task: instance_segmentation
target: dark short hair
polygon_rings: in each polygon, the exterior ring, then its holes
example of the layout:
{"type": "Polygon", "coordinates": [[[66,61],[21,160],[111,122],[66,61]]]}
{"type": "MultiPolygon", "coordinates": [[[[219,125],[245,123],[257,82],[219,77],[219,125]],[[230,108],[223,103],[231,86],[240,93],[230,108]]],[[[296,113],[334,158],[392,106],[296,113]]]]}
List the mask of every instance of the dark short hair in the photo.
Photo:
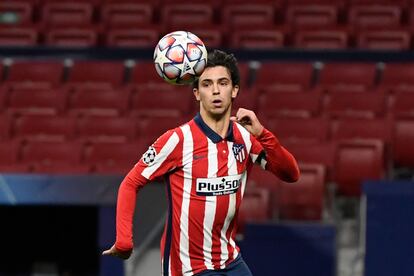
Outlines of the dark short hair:
{"type": "MultiPolygon", "coordinates": [[[[232,84],[233,86],[237,85],[240,86],[240,75],[238,67],[237,60],[233,54],[229,54],[225,52],[220,50],[214,49],[213,51],[209,52],[208,57],[207,63],[205,68],[220,66],[223,66],[229,70],[231,78],[232,84]]],[[[193,88],[198,88],[199,82],[197,78],[193,83],[193,88]]]]}

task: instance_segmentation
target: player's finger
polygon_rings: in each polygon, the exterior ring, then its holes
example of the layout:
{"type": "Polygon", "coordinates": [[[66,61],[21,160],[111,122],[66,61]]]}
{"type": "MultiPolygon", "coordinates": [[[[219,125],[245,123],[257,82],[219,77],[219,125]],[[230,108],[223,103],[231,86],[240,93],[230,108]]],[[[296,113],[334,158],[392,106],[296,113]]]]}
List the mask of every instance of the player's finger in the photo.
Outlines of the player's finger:
{"type": "Polygon", "coordinates": [[[112,255],[112,253],[111,249],[107,250],[106,250],[102,252],[102,255],[112,255]]]}
{"type": "Polygon", "coordinates": [[[231,116],[230,119],[232,121],[237,121],[237,117],[235,116],[231,116]]]}

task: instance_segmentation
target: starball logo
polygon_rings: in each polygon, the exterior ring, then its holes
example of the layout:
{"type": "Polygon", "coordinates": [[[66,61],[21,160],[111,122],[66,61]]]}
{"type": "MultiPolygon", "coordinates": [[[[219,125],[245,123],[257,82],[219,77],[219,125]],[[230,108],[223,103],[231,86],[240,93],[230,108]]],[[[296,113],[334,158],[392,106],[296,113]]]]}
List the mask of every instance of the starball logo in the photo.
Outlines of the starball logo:
{"type": "Polygon", "coordinates": [[[241,185],[241,174],[235,175],[222,177],[212,178],[197,178],[196,185],[196,189],[197,195],[206,196],[215,196],[226,195],[236,193],[238,189],[241,185]]]}

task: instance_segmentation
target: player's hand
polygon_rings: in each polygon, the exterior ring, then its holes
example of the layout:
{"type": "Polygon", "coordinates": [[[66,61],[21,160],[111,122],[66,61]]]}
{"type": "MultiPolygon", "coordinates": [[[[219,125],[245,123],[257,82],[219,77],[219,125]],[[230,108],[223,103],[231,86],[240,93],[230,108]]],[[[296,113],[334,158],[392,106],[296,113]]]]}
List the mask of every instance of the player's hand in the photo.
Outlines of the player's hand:
{"type": "Polygon", "coordinates": [[[105,251],[103,251],[102,255],[105,255],[114,256],[125,260],[129,258],[132,252],[132,250],[126,251],[121,251],[116,248],[114,244],[111,248],[105,251]]]}
{"type": "Polygon", "coordinates": [[[262,124],[259,121],[256,115],[253,111],[247,109],[241,108],[239,108],[236,114],[236,116],[232,116],[229,120],[235,121],[239,123],[250,132],[253,136],[258,137],[262,132],[264,128],[262,124]]]}

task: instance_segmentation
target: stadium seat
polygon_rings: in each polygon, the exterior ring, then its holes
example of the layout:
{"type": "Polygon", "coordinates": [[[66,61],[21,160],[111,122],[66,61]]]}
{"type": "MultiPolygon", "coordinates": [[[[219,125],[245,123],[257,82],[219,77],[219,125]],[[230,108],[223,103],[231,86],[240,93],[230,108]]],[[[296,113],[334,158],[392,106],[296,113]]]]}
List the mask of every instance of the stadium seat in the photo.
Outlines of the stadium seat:
{"type": "Polygon", "coordinates": [[[380,30],[376,31],[362,31],[358,33],[357,38],[357,47],[363,49],[388,50],[396,50],[401,51],[410,49],[411,41],[411,36],[410,32],[403,30],[380,30]]]}
{"type": "Polygon", "coordinates": [[[68,108],[70,113],[83,116],[84,115],[118,116],[123,114],[127,112],[128,108],[129,100],[129,95],[128,91],[120,90],[104,89],[82,88],[78,88],[70,95],[69,100],[69,104],[68,108]]]}
{"type": "Polygon", "coordinates": [[[322,108],[322,103],[320,94],[315,91],[295,92],[283,92],[267,91],[265,90],[262,94],[259,103],[259,115],[269,118],[275,117],[284,118],[288,117],[305,118],[315,117],[319,115],[322,108]]]}
{"type": "Polygon", "coordinates": [[[349,197],[359,197],[361,194],[361,186],[364,180],[376,180],[383,179],[385,175],[384,145],[382,141],[376,140],[361,140],[357,141],[349,141],[339,142],[336,149],[335,168],[334,179],[337,186],[337,194],[349,197]]]}
{"type": "Polygon", "coordinates": [[[270,213],[270,193],[267,189],[258,187],[247,187],[244,194],[242,203],[239,209],[237,231],[239,233],[243,233],[245,224],[251,222],[264,222],[269,220],[271,216],[270,213]]]}
{"type": "Polygon", "coordinates": [[[320,164],[325,166],[327,174],[327,179],[332,181],[333,175],[335,155],[335,143],[330,141],[325,142],[315,143],[309,144],[300,142],[296,142],[284,143],[283,144],[293,155],[299,164],[320,164]]]}
{"type": "Polygon", "coordinates": [[[320,143],[329,140],[329,121],[324,118],[310,118],[306,119],[298,118],[280,118],[278,119],[272,119],[267,121],[266,127],[274,133],[275,133],[282,143],[282,144],[286,142],[291,143],[295,142],[308,143],[310,144],[319,142],[320,143]]]}
{"type": "Polygon", "coordinates": [[[409,88],[414,87],[414,63],[386,63],[383,72],[380,84],[391,92],[393,92],[398,89],[409,88]]]}
{"type": "Polygon", "coordinates": [[[391,122],[387,118],[375,119],[366,119],[344,118],[345,119],[335,120],[331,122],[332,140],[337,141],[349,140],[376,139],[384,141],[386,143],[391,143],[391,122]]]}
{"type": "Polygon", "coordinates": [[[270,49],[281,48],[284,46],[285,36],[283,32],[275,29],[251,30],[242,30],[234,30],[231,34],[230,40],[229,47],[237,49],[237,48],[252,49],[270,49]]]}
{"type": "Polygon", "coordinates": [[[301,174],[299,180],[294,183],[287,183],[280,181],[279,193],[277,195],[277,210],[279,219],[284,220],[307,220],[320,221],[322,218],[322,214],[324,206],[325,180],[325,176],[326,174],[324,166],[319,164],[302,164],[300,167],[301,174]]]}
{"type": "Polygon", "coordinates": [[[393,115],[398,118],[399,117],[414,117],[414,95],[413,91],[409,91],[399,90],[401,91],[396,91],[392,99],[393,99],[391,104],[390,106],[389,113],[393,115]]]}
{"type": "Polygon", "coordinates": [[[337,25],[338,21],[338,7],[334,4],[327,5],[317,4],[310,5],[291,5],[286,8],[286,23],[293,27],[295,29],[302,29],[328,27],[337,25]]]}
{"type": "Polygon", "coordinates": [[[386,110],[386,97],[384,94],[374,90],[375,91],[359,92],[346,92],[344,91],[331,93],[328,95],[325,103],[324,114],[331,118],[342,118],[346,117],[351,118],[367,118],[384,117],[386,110]]]}
{"type": "Polygon", "coordinates": [[[393,158],[396,166],[401,167],[408,167],[414,170],[414,149],[413,145],[414,137],[414,121],[413,117],[400,118],[395,118],[393,126],[393,158]]]}
{"type": "Polygon", "coordinates": [[[0,113],[0,130],[1,128],[0,135],[0,141],[8,140],[10,137],[11,132],[12,118],[6,114],[4,114],[0,113]]]}
{"type": "Polygon", "coordinates": [[[112,2],[108,3],[103,3],[101,7],[101,20],[107,27],[111,28],[113,27],[134,28],[138,30],[140,26],[151,24],[153,21],[153,7],[150,3],[138,2],[126,2],[116,3],[112,2]]]}
{"type": "Polygon", "coordinates": [[[93,167],[94,172],[102,174],[121,174],[125,175],[139,160],[144,152],[146,151],[150,144],[147,144],[140,141],[133,141],[135,142],[119,143],[93,143],[86,152],[85,161],[93,167]]]}
{"type": "Polygon", "coordinates": [[[45,33],[45,44],[49,46],[69,48],[82,48],[93,47],[97,45],[98,41],[98,34],[97,30],[93,27],[69,27],[65,28],[61,27],[51,29],[45,33]]]}
{"type": "Polygon", "coordinates": [[[331,5],[335,4],[338,8],[344,8],[345,5],[348,0],[338,0],[334,1],[330,0],[287,0],[286,3],[286,4],[290,6],[295,5],[315,5],[313,4],[322,5],[331,5]]]}
{"type": "Polygon", "coordinates": [[[1,113],[4,109],[6,104],[6,96],[8,96],[8,89],[3,86],[4,87],[0,87],[0,115],[1,113]]]}
{"type": "Polygon", "coordinates": [[[214,23],[214,11],[212,6],[207,2],[202,3],[182,3],[166,4],[162,6],[161,11],[161,24],[165,27],[172,28],[172,26],[182,26],[183,24],[187,24],[190,26],[199,26],[210,25],[214,23]]]}
{"type": "Polygon", "coordinates": [[[118,117],[88,116],[83,118],[78,119],[77,126],[78,133],[78,137],[81,141],[90,142],[103,142],[114,143],[130,141],[136,137],[137,129],[137,124],[135,120],[131,118],[125,117],[118,117]]]}
{"type": "Polygon", "coordinates": [[[269,190],[273,193],[277,191],[279,182],[278,178],[272,173],[268,171],[264,170],[259,166],[253,166],[248,176],[247,183],[248,187],[254,186],[261,187],[265,188],[269,190]]]}
{"type": "Polygon", "coordinates": [[[350,0],[349,3],[349,4],[354,5],[396,5],[402,8],[406,8],[409,7],[410,1],[408,0],[350,0]]]}
{"type": "Polygon", "coordinates": [[[191,105],[194,100],[194,97],[189,88],[186,94],[180,89],[169,88],[170,90],[163,91],[158,90],[150,91],[140,91],[132,94],[130,114],[135,117],[145,118],[146,117],[164,117],[179,118],[188,114],[191,109],[191,105]],[[181,99],[178,102],[177,99],[181,99]]]}
{"type": "Polygon", "coordinates": [[[34,114],[55,115],[61,113],[65,110],[66,100],[66,93],[62,90],[58,90],[55,89],[51,90],[40,90],[36,91],[30,90],[13,90],[9,92],[9,96],[6,105],[8,112],[15,114],[34,114]]]}
{"type": "Polygon", "coordinates": [[[221,21],[224,26],[223,27],[227,30],[235,30],[241,27],[245,28],[256,29],[256,31],[258,27],[267,27],[275,25],[275,10],[273,5],[260,3],[254,3],[250,2],[245,4],[228,4],[223,7],[221,11],[221,21]]]}
{"type": "Polygon", "coordinates": [[[303,91],[304,89],[308,89],[311,85],[313,74],[313,67],[312,63],[306,63],[294,62],[290,63],[276,62],[263,62],[257,72],[257,78],[254,84],[260,89],[266,88],[268,90],[279,90],[284,91],[288,90],[295,91],[303,91]]]}
{"type": "Polygon", "coordinates": [[[45,142],[49,141],[56,142],[69,140],[74,137],[75,129],[75,119],[70,117],[49,115],[27,115],[16,118],[14,122],[13,127],[13,132],[14,138],[20,141],[41,141],[45,142]]]}
{"type": "Polygon", "coordinates": [[[142,90],[147,91],[153,91],[157,90],[168,91],[172,89],[172,86],[163,80],[157,73],[153,61],[138,61],[132,69],[129,85],[132,89],[140,91],[142,90]]]}
{"type": "Polygon", "coordinates": [[[244,89],[255,89],[252,82],[254,77],[251,71],[254,71],[254,66],[252,67],[250,62],[242,61],[238,61],[238,66],[240,75],[240,93],[242,93],[241,91],[244,91],[244,89]]]}
{"type": "Polygon", "coordinates": [[[59,27],[68,26],[72,27],[77,26],[86,26],[92,24],[93,12],[93,4],[86,2],[47,2],[42,7],[41,23],[47,28],[52,27],[61,26],[59,27]]]}
{"type": "Polygon", "coordinates": [[[4,83],[17,89],[20,87],[23,88],[40,88],[47,89],[59,86],[63,80],[63,76],[64,70],[63,62],[57,61],[31,61],[28,60],[24,61],[14,61],[9,67],[8,73],[4,83]]]}
{"type": "Polygon", "coordinates": [[[69,72],[68,79],[68,84],[72,86],[78,87],[88,87],[96,89],[109,89],[123,85],[125,71],[125,67],[123,62],[119,61],[75,61],[72,67],[69,72]]]}
{"type": "Polygon", "coordinates": [[[106,46],[111,47],[150,48],[154,47],[157,43],[159,39],[160,32],[155,28],[148,27],[132,28],[125,28],[120,27],[108,30],[106,34],[106,46]]]}
{"type": "Polygon", "coordinates": [[[29,168],[30,167],[25,164],[21,164],[19,158],[19,143],[15,141],[11,141],[3,142],[5,141],[1,142],[0,143],[0,173],[25,173],[29,172],[29,168]]]}
{"type": "Polygon", "coordinates": [[[237,97],[233,100],[232,105],[233,114],[235,114],[239,108],[244,108],[252,110],[257,110],[258,104],[258,99],[259,95],[257,90],[253,88],[246,88],[242,86],[237,97]]]}
{"type": "Polygon", "coordinates": [[[392,160],[392,122],[389,118],[371,119],[364,119],[346,118],[344,119],[334,120],[331,122],[332,140],[335,141],[363,140],[373,140],[373,139],[382,141],[384,144],[384,156],[386,160],[392,160]]]}
{"type": "Polygon", "coordinates": [[[323,88],[325,92],[346,92],[350,90],[353,91],[359,91],[363,92],[373,87],[375,83],[377,70],[375,63],[364,63],[358,62],[354,63],[336,62],[330,62],[324,64],[320,72],[319,77],[319,85],[323,88]]]}
{"type": "Polygon", "coordinates": [[[181,118],[177,120],[172,120],[171,117],[149,117],[144,119],[139,120],[138,125],[138,137],[142,139],[151,143],[153,142],[160,136],[168,130],[176,128],[182,124],[186,123],[186,118],[181,118]]]}
{"type": "Polygon", "coordinates": [[[343,49],[347,48],[349,43],[349,39],[348,32],[340,30],[301,30],[296,33],[294,37],[294,47],[298,48],[311,49],[343,49]]]}
{"type": "Polygon", "coordinates": [[[400,26],[401,21],[402,13],[401,7],[394,5],[380,5],[357,5],[349,7],[348,18],[348,22],[353,26],[356,31],[367,29],[392,28],[400,26]]]}
{"type": "Polygon", "coordinates": [[[9,26],[7,27],[16,26],[29,26],[33,24],[33,7],[32,3],[24,1],[2,1],[0,4],[0,12],[3,16],[2,22],[0,24],[2,26],[9,26]]]}
{"type": "Polygon", "coordinates": [[[0,29],[0,46],[33,46],[37,45],[39,36],[38,32],[35,28],[31,27],[10,27],[2,26],[0,29]]]}
{"type": "Polygon", "coordinates": [[[88,173],[90,170],[89,166],[83,163],[83,147],[80,143],[72,142],[30,142],[25,145],[22,150],[22,164],[25,164],[29,166],[33,172],[40,173],[88,173]]]}

